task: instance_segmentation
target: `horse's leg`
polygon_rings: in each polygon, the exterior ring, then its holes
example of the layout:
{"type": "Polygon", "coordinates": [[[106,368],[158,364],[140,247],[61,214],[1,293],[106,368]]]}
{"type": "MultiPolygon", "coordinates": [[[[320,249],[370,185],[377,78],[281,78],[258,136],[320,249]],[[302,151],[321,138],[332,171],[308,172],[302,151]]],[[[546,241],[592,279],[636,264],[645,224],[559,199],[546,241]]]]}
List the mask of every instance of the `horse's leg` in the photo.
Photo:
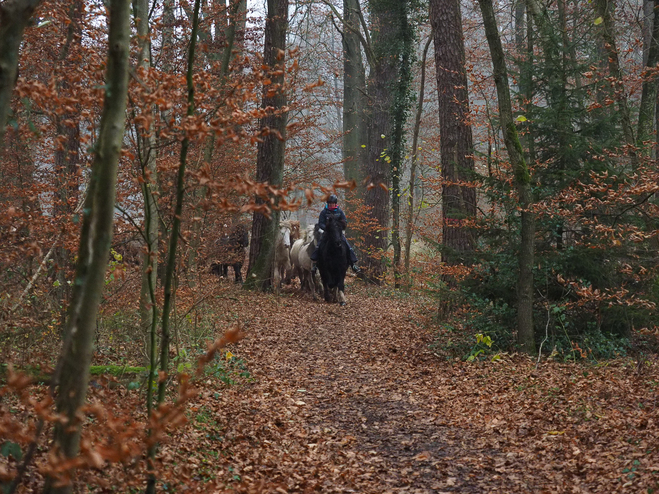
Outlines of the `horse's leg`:
{"type": "Polygon", "coordinates": [[[344,279],[340,279],[336,289],[337,291],[339,304],[342,306],[346,304],[344,292],[345,286],[344,282],[345,283],[344,279]]]}
{"type": "Polygon", "coordinates": [[[242,263],[238,262],[233,265],[233,266],[235,278],[235,283],[237,284],[242,283],[242,263]]]}
{"type": "Polygon", "coordinates": [[[228,278],[228,269],[229,265],[227,264],[222,264],[222,275],[225,279],[228,278]]]}
{"type": "Polygon", "coordinates": [[[299,274],[300,282],[300,286],[301,290],[304,294],[308,289],[309,282],[306,271],[301,271],[300,276],[299,274]]]}
{"type": "Polygon", "coordinates": [[[306,287],[310,292],[314,301],[317,301],[318,297],[317,296],[317,288],[316,279],[313,274],[309,271],[302,271],[304,272],[306,287]]]}
{"type": "Polygon", "coordinates": [[[309,282],[306,271],[300,271],[299,275],[301,292],[305,294],[308,290],[309,282]]]}
{"type": "Polygon", "coordinates": [[[316,294],[321,295],[324,291],[324,286],[319,274],[317,272],[316,275],[311,274],[312,284],[312,289],[314,290],[314,294],[316,294]]]}
{"type": "Polygon", "coordinates": [[[280,290],[281,278],[281,273],[279,267],[280,266],[275,266],[274,272],[273,274],[272,287],[275,294],[279,295],[280,290]]]}

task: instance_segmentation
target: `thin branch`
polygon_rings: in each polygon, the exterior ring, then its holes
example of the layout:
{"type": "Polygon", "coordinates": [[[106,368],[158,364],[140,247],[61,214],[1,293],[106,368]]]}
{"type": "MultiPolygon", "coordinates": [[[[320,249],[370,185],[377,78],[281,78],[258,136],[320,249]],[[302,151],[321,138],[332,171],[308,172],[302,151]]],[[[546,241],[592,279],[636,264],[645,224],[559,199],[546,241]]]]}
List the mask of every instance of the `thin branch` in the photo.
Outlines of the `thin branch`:
{"type": "Polygon", "coordinates": [[[340,21],[344,26],[358,36],[363,46],[368,61],[371,66],[375,66],[376,59],[373,51],[371,47],[370,37],[368,33],[361,9],[358,9],[361,22],[364,27],[365,32],[363,35],[361,31],[351,24],[346,22],[345,21],[336,8],[329,0],[322,0],[332,11],[333,13],[340,21]]]}
{"type": "Polygon", "coordinates": [[[60,233],[55,239],[50,249],[40,264],[37,270],[26,287],[23,291],[15,304],[8,313],[11,314],[21,305],[22,301],[34,284],[42,271],[45,267],[57,244],[62,234],[60,233]]]}
{"type": "Polygon", "coordinates": [[[537,370],[538,367],[541,359],[542,352],[542,348],[545,342],[547,341],[548,337],[548,329],[551,319],[550,309],[548,306],[548,315],[545,333],[545,337],[541,343],[538,352],[538,357],[535,368],[537,370]]]}
{"type": "Polygon", "coordinates": [[[614,217],[613,221],[613,225],[615,225],[621,216],[628,212],[629,211],[643,204],[649,200],[654,194],[655,196],[656,191],[649,193],[645,198],[638,202],[633,204],[630,206],[626,208],[614,217]]]}
{"type": "MultiPolygon", "coordinates": [[[[339,27],[336,23],[334,16],[335,15],[331,15],[331,21],[335,28],[342,38],[343,40],[344,36],[344,33],[339,27]]],[[[327,51],[331,53],[329,50],[327,51]]]]}
{"type": "Polygon", "coordinates": [[[372,43],[370,37],[369,30],[362,12],[361,8],[357,10],[360,18],[360,22],[364,30],[364,34],[366,42],[368,49],[372,51],[371,47],[372,43]]]}

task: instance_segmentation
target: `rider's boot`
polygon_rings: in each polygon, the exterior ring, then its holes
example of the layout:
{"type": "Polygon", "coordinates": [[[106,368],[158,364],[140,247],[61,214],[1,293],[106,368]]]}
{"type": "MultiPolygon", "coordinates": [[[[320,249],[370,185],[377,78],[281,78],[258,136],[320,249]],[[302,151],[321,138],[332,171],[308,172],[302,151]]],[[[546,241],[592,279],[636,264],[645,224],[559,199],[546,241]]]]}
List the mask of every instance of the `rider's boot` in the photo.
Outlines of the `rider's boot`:
{"type": "Polygon", "coordinates": [[[314,277],[316,275],[317,271],[317,263],[316,261],[312,261],[311,273],[314,277]]]}
{"type": "Polygon", "coordinates": [[[357,274],[361,272],[361,270],[357,264],[358,263],[352,263],[350,267],[353,271],[353,272],[357,274]]]}

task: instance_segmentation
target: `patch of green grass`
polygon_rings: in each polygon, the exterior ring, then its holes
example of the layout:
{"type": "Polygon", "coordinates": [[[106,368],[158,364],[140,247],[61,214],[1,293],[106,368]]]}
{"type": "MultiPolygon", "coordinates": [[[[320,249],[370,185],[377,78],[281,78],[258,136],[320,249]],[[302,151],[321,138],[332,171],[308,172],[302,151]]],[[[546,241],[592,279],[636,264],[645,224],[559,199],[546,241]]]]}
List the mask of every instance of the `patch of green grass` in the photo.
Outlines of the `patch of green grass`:
{"type": "MultiPolygon", "coordinates": [[[[90,375],[94,376],[105,375],[109,374],[115,377],[120,378],[125,376],[143,373],[147,371],[147,367],[136,367],[125,365],[99,365],[90,367],[90,375]]],[[[39,365],[32,366],[28,365],[24,366],[15,366],[14,370],[25,374],[32,378],[35,382],[46,384],[50,383],[52,369],[45,370],[39,365]]],[[[4,381],[8,368],[8,364],[0,364],[0,381],[4,381]]]]}
{"type": "Polygon", "coordinates": [[[95,366],[90,366],[90,375],[99,375],[108,374],[112,375],[116,377],[120,377],[126,374],[137,374],[148,371],[146,367],[139,367],[124,365],[99,365],[95,366]]]}

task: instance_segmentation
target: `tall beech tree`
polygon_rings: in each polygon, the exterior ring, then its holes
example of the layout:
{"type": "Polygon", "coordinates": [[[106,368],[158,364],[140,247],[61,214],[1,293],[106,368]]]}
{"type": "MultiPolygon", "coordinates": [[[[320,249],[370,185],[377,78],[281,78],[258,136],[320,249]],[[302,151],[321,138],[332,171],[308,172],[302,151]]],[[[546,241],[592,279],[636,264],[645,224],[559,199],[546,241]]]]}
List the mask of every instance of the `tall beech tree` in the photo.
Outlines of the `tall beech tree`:
{"type": "Polygon", "coordinates": [[[366,252],[366,263],[372,280],[378,283],[384,278],[384,265],[382,256],[389,246],[389,228],[391,212],[392,159],[391,155],[394,142],[394,108],[396,85],[400,78],[400,71],[409,61],[403,64],[404,34],[407,21],[407,3],[396,0],[370,0],[368,4],[371,24],[370,37],[364,39],[368,44],[370,69],[367,84],[368,101],[367,108],[367,125],[368,131],[367,154],[363,174],[370,182],[364,193],[364,202],[369,209],[371,217],[377,221],[378,228],[367,232],[365,236],[366,252]]]}
{"type": "MultiPolygon", "coordinates": [[[[162,310],[160,356],[160,374],[166,376],[169,370],[169,355],[171,336],[171,314],[175,298],[176,287],[174,281],[176,266],[177,250],[182,220],[187,162],[191,143],[190,135],[186,134],[181,144],[179,163],[176,178],[176,188],[175,205],[168,246],[167,257],[163,287],[164,297],[162,310]]],[[[197,42],[199,22],[200,0],[195,0],[187,59],[186,81],[187,95],[187,106],[186,117],[193,117],[195,110],[195,87],[193,78],[194,70],[195,53],[197,42]]],[[[157,403],[162,404],[165,398],[167,379],[163,378],[158,381],[157,403]]],[[[151,472],[148,477],[146,493],[154,494],[156,481],[154,476],[151,472]]],[[[150,462],[154,460],[157,443],[152,443],[149,448],[148,454],[150,462]]],[[[153,381],[155,376],[155,370],[153,365],[150,369],[149,381],[153,381]]]]}
{"type": "Polygon", "coordinates": [[[361,164],[363,160],[363,146],[367,141],[365,114],[365,95],[366,79],[359,31],[361,11],[358,0],[343,0],[343,29],[342,33],[343,61],[344,70],[343,77],[343,129],[344,133],[342,150],[344,165],[344,173],[346,180],[354,180],[361,183],[361,164]]]}
{"type": "Polygon", "coordinates": [[[401,210],[401,181],[403,175],[407,120],[412,102],[411,84],[412,80],[412,66],[415,56],[415,36],[414,27],[410,19],[410,6],[408,2],[400,2],[398,13],[398,36],[396,42],[399,48],[397,79],[394,84],[391,114],[393,125],[392,131],[391,148],[389,153],[392,182],[391,193],[392,215],[391,241],[393,249],[393,268],[395,288],[400,288],[401,274],[401,237],[400,232],[401,210]]]}
{"type": "MultiPolygon", "coordinates": [[[[231,0],[229,6],[224,6],[219,16],[219,21],[215,23],[215,43],[211,44],[206,54],[207,58],[211,63],[215,60],[220,60],[218,90],[223,91],[228,76],[230,62],[239,54],[243,44],[246,0],[231,0]],[[239,42],[237,49],[233,49],[237,41],[239,42]],[[223,46],[218,46],[221,41],[223,46]]],[[[197,264],[203,226],[202,221],[198,220],[193,222],[188,252],[188,282],[191,287],[195,287],[198,268],[197,264]]],[[[203,152],[203,161],[205,166],[209,165],[212,161],[216,146],[216,138],[215,133],[211,133],[206,139],[203,152]]],[[[195,189],[192,200],[196,203],[194,217],[200,218],[202,214],[202,202],[208,189],[203,186],[195,189]]],[[[215,111],[209,117],[215,117],[215,111]]]]}
{"type": "MultiPolygon", "coordinates": [[[[343,130],[342,157],[344,164],[344,175],[346,180],[353,180],[360,185],[351,192],[345,192],[349,210],[354,199],[362,196],[363,167],[368,139],[366,120],[366,76],[362,52],[362,44],[360,30],[361,9],[359,0],[344,0],[343,5],[342,43],[343,53],[343,112],[342,116],[343,130]]],[[[352,236],[357,233],[349,222],[347,235],[352,236]]]]}
{"type": "MultiPolygon", "coordinates": [[[[100,302],[111,239],[114,214],[117,168],[123,140],[128,81],[128,66],[130,42],[130,0],[111,0],[110,9],[107,67],[103,111],[87,195],[82,214],[82,225],[73,293],[65,332],[64,343],[55,378],[60,383],[56,401],[58,413],[65,418],[55,426],[55,444],[61,455],[68,459],[75,457],[78,452],[82,424],[79,418],[79,411],[85,400],[88,384],[94,332],[96,328],[97,309],[100,302]]],[[[71,484],[61,486],[51,478],[46,487],[46,492],[55,493],[71,492],[71,484]]]]}
{"type": "MultiPolygon", "coordinates": [[[[150,366],[155,367],[155,347],[157,312],[155,296],[157,279],[158,243],[159,226],[156,197],[154,193],[157,186],[157,140],[155,131],[136,124],[135,129],[138,146],[138,161],[141,175],[140,188],[143,200],[143,229],[142,233],[146,248],[142,260],[142,276],[140,294],[140,310],[141,327],[143,331],[148,332],[147,345],[147,352],[150,356],[150,366]]],[[[148,77],[152,61],[150,33],[148,16],[149,6],[148,0],[133,0],[133,13],[138,41],[138,51],[136,67],[139,77],[148,77]]],[[[143,113],[148,114],[158,110],[154,107],[141,109],[143,113]]]]}
{"type": "Polygon", "coordinates": [[[431,35],[426,42],[423,51],[421,62],[421,77],[418,94],[417,108],[414,122],[412,142],[412,150],[410,170],[409,188],[406,219],[405,240],[405,260],[404,269],[407,287],[411,287],[410,260],[412,240],[414,231],[415,194],[417,179],[418,155],[418,142],[422,116],[425,91],[426,73],[426,62],[429,48],[433,38],[431,35]]]}
{"type": "MultiPolygon", "coordinates": [[[[79,198],[81,181],[80,164],[80,147],[81,142],[79,105],[68,106],[68,110],[53,116],[54,124],[58,142],[54,154],[54,170],[57,181],[55,208],[58,216],[65,218],[73,216],[79,198]]],[[[84,9],[82,0],[75,0],[69,5],[67,14],[69,22],[65,29],[66,35],[57,59],[57,65],[67,71],[73,71],[75,66],[81,55],[82,41],[82,29],[81,25],[84,9]]],[[[59,285],[56,289],[57,296],[60,301],[62,327],[66,319],[66,312],[71,294],[71,288],[65,280],[74,263],[74,251],[65,246],[57,245],[54,251],[55,273],[59,285]]],[[[58,95],[62,100],[72,97],[76,89],[65,77],[58,77],[56,84],[58,95]]]]}
{"type": "Polygon", "coordinates": [[[513,118],[508,76],[504,53],[494,11],[491,0],[479,0],[487,39],[493,66],[493,75],[497,91],[499,114],[504,140],[513,170],[515,184],[520,205],[521,227],[521,234],[519,242],[519,271],[517,287],[518,302],[517,309],[517,342],[526,353],[535,353],[533,318],[533,272],[535,221],[531,209],[532,201],[531,177],[524,156],[513,118]]]}
{"type": "Polygon", "coordinates": [[[476,218],[476,189],[465,184],[474,178],[473,140],[469,112],[469,101],[462,19],[459,0],[430,0],[430,18],[433,29],[434,37],[440,132],[441,170],[442,182],[443,260],[450,264],[462,263],[467,260],[466,254],[473,250],[474,243],[473,232],[465,223],[476,218]]]}
{"type": "Polygon", "coordinates": [[[365,189],[359,188],[358,192],[369,212],[370,218],[376,223],[376,227],[362,233],[364,237],[364,261],[370,282],[381,283],[384,277],[385,266],[382,258],[389,246],[389,228],[393,205],[395,208],[395,232],[391,236],[398,262],[400,258],[399,219],[399,205],[391,200],[394,195],[398,202],[398,192],[394,193],[393,188],[399,189],[405,126],[411,101],[409,91],[411,79],[412,45],[414,30],[409,18],[410,2],[394,0],[369,0],[368,5],[370,26],[366,22],[357,1],[345,1],[343,18],[329,0],[323,0],[338,18],[342,18],[344,42],[344,79],[347,84],[344,88],[344,130],[351,133],[344,136],[344,147],[345,171],[347,179],[364,178],[365,189]],[[360,59],[355,43],[359,39],[369,67],[366,85],[362,86],[360,59]],[[356,160],[361,160],[359,170],[352,165],[356,160]],[[359,117],[363,103],[364,115],[359,117]],[[365,138],[365,143],[357,143],[365,138]],[[358,19],[361,27],[356,24],[358,19]]]}
{"type": "MultiPolygon", "coordinates": [[[[274,186],[282,185],[284,164],[287,114],[286,109],[286,95],[284,87],[286,36],[288,23],[288,0],[268,0],[265,33],[263,62],[269,69],[268,83],[264,85],[262,107],[268,114],[260,120],[260,127],[264,135],[258,144],[256,179],[274,186]]],[[[263,210],[253,212],[252,237],[250,248],[248,276],[245,284],[246,288],[266,290],[273,286],[273,273],[274,248],[278,232],[279,212],[276,208],[269,208],[268,214],[263,210]]],[[[263,205],[264,199],[259,197],[256,202],[263,205]]]]}

